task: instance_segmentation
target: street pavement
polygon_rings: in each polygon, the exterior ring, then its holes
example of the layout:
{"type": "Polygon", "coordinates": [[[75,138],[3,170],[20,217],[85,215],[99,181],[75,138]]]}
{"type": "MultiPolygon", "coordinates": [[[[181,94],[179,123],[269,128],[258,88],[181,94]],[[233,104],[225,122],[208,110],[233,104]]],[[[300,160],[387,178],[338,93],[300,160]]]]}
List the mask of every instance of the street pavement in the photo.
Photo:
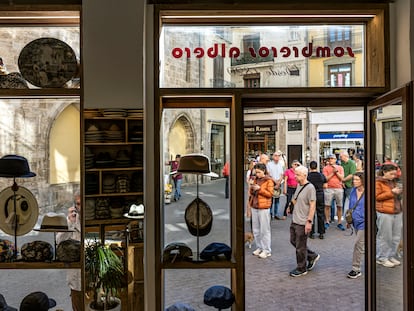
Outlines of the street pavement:
{"type": "MultiPolygon", "coordinates": [[[[292,219],[289,216],[287,220],[271,220],[272,238],[272,256],[264,259],[251,255],[256,246],[245,247],[245,309],[250,311],[277,310],[301,311],[306,310],[349,310],[356,311],[365,309],[365,278],[364,273],[359,279],[350,279],[345,276],[352,268],[352,257],[355,235],[350,235],[352,230],[339,231],[334,223],[328,229],[323,240],[319,239],[317,234],[315,239],[308,239],[308,247],[321,255],[314,269],[305,276],[293,278],[288,273],[296,267],[295,248],[289,243],[289,227],[292,219]]],[[[224,285],[230,287],[230,272],[224,269],[211,269],[181,270],[165,271],[165,307],[177,302],[186,302],[198,310],[210,310],[214,309],[202,303],[205,290],[214,285],[224,285]]],[[[212,209],[214,218],[211,232],[206,236],[199,238],[199,251],[212,242],[222,242],[228,244],[230,235],[229,200],[224,198],[224,180],[217,180],[209,183],[199,185],[199,197],[206,201],[212,209]]],[[[187,243],[195,252],[197,248],[197,239],[189,234],[184,219],[185,208],[196,196],[196,186],[184,186],[182,190],[183,195],[182,200],[165,205],[165,235],[166,243],[175,241],[187,243]]],[[[377,287],[382,293],[378,299],[377,310],[402,310],[402,267],[388,268],[378,266],[377,287]],[[390,293],[391,287],[392,295],[384,295],[384,292],[390,293]]],[[[245,230],[250,228],[246,220],[245,230]]],[[[366,271],[363,264],[362,272],[366,271]]],[[[286,199],[282,196],[281,201],[286,199]]]]}

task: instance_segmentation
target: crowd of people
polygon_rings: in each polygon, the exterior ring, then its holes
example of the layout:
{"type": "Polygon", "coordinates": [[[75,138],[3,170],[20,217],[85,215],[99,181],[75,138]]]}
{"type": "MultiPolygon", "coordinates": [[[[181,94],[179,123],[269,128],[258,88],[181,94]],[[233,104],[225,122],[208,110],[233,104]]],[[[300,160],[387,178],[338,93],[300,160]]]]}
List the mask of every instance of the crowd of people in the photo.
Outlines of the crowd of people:
{"type": "MultiPolygon", "coordinates": [[[[361,262],[364,256],[365,200],[363,163],[360,156],[356,155],[351,156],[344,150],[337,155],[333,154],[329,155],[319,169],[317,161],[310,161],[307,168],[297,160],[292,160],[289,166],[281,151],[276,151],[271,156],[271,160],[266,153],[260,153],[256,159],[250,161],[246,174],[246,179],[249,197],[246,208],[246,216],[251,219],[252,231],[256,245],[253,255],[263,259],[272,256],[270,219],[285,220],[291,214],[290,241],[296,250],[296,268],[290,272],[290,276],[295,277],[304,275],[313,269],[321,256],[307,247],[307,238],[314,239],[317,234],[320,239],[324,239],[327,231],[336,219],[336,229],[343,231],[348,227],[355,231],[355,244],[353,253],[352,270],[347,274],[348,278],[355,279],[362,275],[361,270],[361,262]],[[343,215],[347,208],[352,210],[352,223],[343,222],[343,215]],[[280,195],[286,195],[286,206],[280,206],[280,195]],[[331,212],[336,209],[336,218],[331,212]]],[[[380,167],[377,174],[375,195],[376,199],[377,241],[376,260],[377,264],[390,268],[402,264],[397,258],[398,254],[397,250],[401,242],[402,224],[401,185],[398,181],[401,177],[401,171],[398,165],[386,158],[380,167]]]]}

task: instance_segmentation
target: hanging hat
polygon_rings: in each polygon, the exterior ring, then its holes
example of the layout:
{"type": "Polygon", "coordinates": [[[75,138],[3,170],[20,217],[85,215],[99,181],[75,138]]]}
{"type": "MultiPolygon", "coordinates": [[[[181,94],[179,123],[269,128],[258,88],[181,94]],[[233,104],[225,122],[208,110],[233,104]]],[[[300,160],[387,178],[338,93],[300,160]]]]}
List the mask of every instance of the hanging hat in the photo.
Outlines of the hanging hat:
{"type": "Polygon", "coordinates": [[[222,309],[226,309],[231,307],[235,300],[235,299],[234,295],[230,289],[224,286],[220,286],[216,285],[218,286],[213,286],[206,290],[204,294],[204,302],[206,305],[214,307],[221,310],[222,309]]]}
{"type": "Polygon", "coordinates": [[[63,214],[57,214],[51,213],[43,216],[42,223],[41,221],[40,229],[35,229],[36,231],[47,232],[73,232],[73,230],[69,230],[68,228],[68,224],[66,216],[63,214]]]}
{"type": "Polygon", "coordinates": [[[17,311],[17,309],[12,307],[8,306],[4,297],[1,293],[0,295],[0,311],[17,311]]]}
{"type": "Polygon", "coordinates": [[[137,204],[132,204],[129,209],[128,213],[126,213],[125,212],[124,217],[135,219],[143,219],[144,217],[144,206],[143,204],[135,205],[137,204]]]}
{"type": "Polygon", "coordinates": [[[209,159],[207,156],[200,154],[190,154],[182,156],[181,156],[177,172],[182,173],[208,174],[212,173],[211,170],[209,159]]]}
{"type": "Polygon", "coordinates": [[[36,176],[36,174],[30,171],[29,165],[27,159],[21,156],[17,155],[6,155],[0,159],[0,177],[19,177],[23,178],[36,176]]]}
{"type": "Polygon", "coordinates": [[[10,235],[15,235],[15,224],[16,226],[16,235],[19,236],[26,234],[33,229],[38,219],[39,211],[38,204],[32,193],[27,189],[25,187],[19,186],[16,192],[13,191],[11,186],[6,188],[0,192],[0,229],[10,235]],[[15,199],[17,204],[14,208],[14,195],[16,195],[15,199]]]}
{"type": "Polygon", "coordinates": [[[26,296],[22,301],[20,305],[20,311],[46,311],[56,306],[56,302],[55,300],[50,298],[43,292],[37,291],[39,292],[34,292],[26,296]]]}
{"type": "Polygon", "coordinates": [[[210,208],[206,202],[199,198],[195,198],[187,207],[185,213],[185,220],[189,231],[192,235],[197,236],[203,236],[207,235],[210,231],[212,226],[213,218],[212,212],[210,208]]]}

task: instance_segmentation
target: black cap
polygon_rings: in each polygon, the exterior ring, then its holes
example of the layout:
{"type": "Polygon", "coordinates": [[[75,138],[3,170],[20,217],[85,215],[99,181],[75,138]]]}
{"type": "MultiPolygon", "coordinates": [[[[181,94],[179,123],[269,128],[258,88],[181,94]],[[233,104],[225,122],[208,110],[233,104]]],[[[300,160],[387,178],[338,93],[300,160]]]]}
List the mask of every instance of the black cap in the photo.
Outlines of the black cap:
{"type": "Polygon", "coordinates": [[[12,307],[8,306],[4,297],[1,293],[0,295],[0,311],[17,311],[17,309],[12,307]]]}
{"type": "Polygon", "coordinates": [[[56,302],[54,299],[50,299],[45,293],[41,292],[33,292],[25,297],[22,301],[20,307],[20,311],[46,311],[50,309],[51,308],[56,306],[56,302]]]}

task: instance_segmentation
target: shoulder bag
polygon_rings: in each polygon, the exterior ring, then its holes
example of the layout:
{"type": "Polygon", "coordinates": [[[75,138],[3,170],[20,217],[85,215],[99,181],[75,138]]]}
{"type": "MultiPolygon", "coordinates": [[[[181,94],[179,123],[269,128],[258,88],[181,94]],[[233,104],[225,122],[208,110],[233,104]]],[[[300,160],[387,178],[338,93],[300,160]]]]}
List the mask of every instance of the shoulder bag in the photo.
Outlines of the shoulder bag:
{"type": "Polygon", "coordinates": [[[345,217],[346,221],[348,224],[352,224],[353,223],[353,219],[352,214],[355,209],[360,201],[364,195],[364,192],[363,192],[360,197],[357,201],[352,208],[348,208],[348,210],[346,212],[345,217]]]}
{"type": "Polygon", "coordinates": [[[299,191],[295,198],[290,201],[288,207],[290,210],[291,215],[293,212],[294,206],[296,203],[298,197],[302,191],[310,182],[307,182],[299,191]]]}

